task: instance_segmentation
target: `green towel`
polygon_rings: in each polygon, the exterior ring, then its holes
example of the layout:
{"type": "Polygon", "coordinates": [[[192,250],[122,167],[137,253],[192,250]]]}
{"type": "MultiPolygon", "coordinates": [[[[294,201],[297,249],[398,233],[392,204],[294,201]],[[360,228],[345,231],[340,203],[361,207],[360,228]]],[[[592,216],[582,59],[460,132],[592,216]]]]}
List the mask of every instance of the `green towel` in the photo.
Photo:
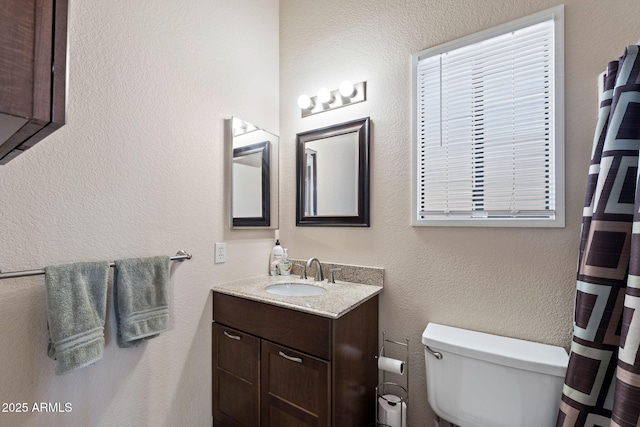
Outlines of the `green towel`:
{"type": "Polygon", "coordinates": [[[158,256],[156,257],[119,260],[115,262],[116,268],[114,275],[114,302],[118,332],[117,339],[119,347],[129,347],[134,346],[146,339],[153,338],[168,329],[168,290],[170,277],[169,270],[170,257],[166,256],[158,256]]]}
{"type": "Polygon", "coordinates": [[[62,374],[94,363],[102,358],[105,343],[104,335],[109,267],[108,262],[89,262],[45,267],[45,280],[47,295],[47,312],[50,338],[48,356],[56,361],[56,374],[62,374]]]}

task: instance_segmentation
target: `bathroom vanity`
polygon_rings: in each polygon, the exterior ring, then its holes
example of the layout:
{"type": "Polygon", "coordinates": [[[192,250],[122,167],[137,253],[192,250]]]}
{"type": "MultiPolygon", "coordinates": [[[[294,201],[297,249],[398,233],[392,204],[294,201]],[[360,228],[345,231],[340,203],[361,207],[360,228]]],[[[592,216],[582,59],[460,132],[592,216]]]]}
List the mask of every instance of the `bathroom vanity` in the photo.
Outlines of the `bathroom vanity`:
{"type": "Polygon", "coordinates": [[[383,287],[350,283],[322,284],[329,291],[324,295],[305,297],[273,295],[265,291],[265,285],[295,281],[290,278],[271,278],[265,277],[213,286],[213,413],[215,426],[360,426],[375,423],[375,387],[377,383],[378,309],[378,295],[383,287]]]}

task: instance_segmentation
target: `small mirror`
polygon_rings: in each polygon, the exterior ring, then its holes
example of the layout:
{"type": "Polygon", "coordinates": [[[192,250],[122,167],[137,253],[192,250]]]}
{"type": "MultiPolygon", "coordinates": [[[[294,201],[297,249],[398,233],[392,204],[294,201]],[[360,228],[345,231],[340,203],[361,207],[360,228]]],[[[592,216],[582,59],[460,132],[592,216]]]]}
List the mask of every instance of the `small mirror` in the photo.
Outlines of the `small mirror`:
{"type": "Polygon", "coordinates": [[[296,226],[369,226],[369,126],[370,122],[369,117],[303,133],[297,134],[297,201],[296,226]]]}
{"type": "Polygon", "coordinates": [[[236,117],[231,117],[230,122],[230,195],[230,208],[231,228],[243,227],[258,228],[278,228],[278,136],[270,133],[236,117]]]}

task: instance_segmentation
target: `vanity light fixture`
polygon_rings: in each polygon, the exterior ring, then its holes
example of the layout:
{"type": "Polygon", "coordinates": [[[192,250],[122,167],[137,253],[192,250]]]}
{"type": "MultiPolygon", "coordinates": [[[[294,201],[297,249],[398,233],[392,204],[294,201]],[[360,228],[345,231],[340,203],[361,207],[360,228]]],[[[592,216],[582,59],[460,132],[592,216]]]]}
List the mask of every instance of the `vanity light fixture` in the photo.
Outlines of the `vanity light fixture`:
{"type": "Polygon", "coordinates": [[[303,110],[309,110],[313,108],[314,107],[314,103],[312,99],[307,95],[303,94],[299,96],[298,101],[298,106],[303,110]]]}
{"type": "Polygon", "coordinates": [[[318,92],[317,94],[317,98],[320,103],[325,104],[331,104],[335,99],[334,95],[329,90],[325,88],[321,88],[318,92]]]}
{"type": "Polygon", "coordinates": [[[350,81],[349,80],[345,80],[340,84],[339,89],[338,89],[341,96],[347,98],[351,98],[356,94],[356,90],[354,84],[350,81]]]}
{"type": "Polygon", "coordinates": [[[301,110],[301,117],[303,117],[361,102],[366,101],[366,82],[361,82],[354,84],[350,81],[345,81],[340,84],[339,89],[331,91],[325,88],[320,89],[315,97],[310,97],[305,94],[301,95],[298,99],[298,105],[301,110]]]}

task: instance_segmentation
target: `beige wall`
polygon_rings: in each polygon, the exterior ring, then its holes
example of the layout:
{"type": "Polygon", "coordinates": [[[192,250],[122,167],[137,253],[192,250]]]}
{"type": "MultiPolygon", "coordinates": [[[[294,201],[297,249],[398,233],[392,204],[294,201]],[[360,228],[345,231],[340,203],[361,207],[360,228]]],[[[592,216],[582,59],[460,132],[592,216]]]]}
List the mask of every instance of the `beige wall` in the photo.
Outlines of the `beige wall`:
{"type": "Polygon", "coordinates": [[[0,283],[0,402],[71,402],[74,411],[66,414],[0,414],[0,424],[13,426],[120,425],[210,425],[210,282],[264,273],[272,232],[229,230],[224,201],[223,119],[235,115],[281,135],[281,240],[294,259],[318,256],[321,260],[386,267],[385,290],[381,299],[381,328],[397,338],[412,338],[410,421],[415,426],[430,425],[431,416],[426,402],[421,332],[430,321],[567,346],[570,340],[575,271],[584,185],[595,119],[595,76],[640,36],[637,21],[640,5],[635,1],[566,0],[566,90],[567,226],[563,229],[410,228],[410,53],[559,4],[550,0],[513,1],[335,0],[252,0],[222,1],[115,0],[107,2],[70,2],[70,44],[68,125],[0,170],[0,267],[5,271],[39,268],[51,264],[173,253],[180,248],[193,252],[194,259],[173,268],[170,331],[140,347],[123,350],[115,345],[113,313],[108,314],[106,354],[98,364],[63,376],[53,375],[53,362],[46,357],[46,309],[42,277],[5,280],[0,283]],[[295,228],[295,133],[366,116],[372,117],[372,224],[371,228],[295,228]],[[368,102],[302,119],[295,103],[300,92],[313,93],[320,85],[335,88],[344,79],[368,81],[368,102]],[[213,265],[213,242],[227,241],[227,264],[213,265]]]}
{"type": "Polygon", "coordinates": [[[46,357],[47,340],[45,294],[43,276],[0,281],[0,402],[57,402],[73,404],[71,414],[31,414],[0,414],[1,426],[211,426],[211,306],[209,288],[213,280],[227,280],[265,272],[273,232],[229,232],[225,206],[223,154],[224,119],[236,115],[278,134],[279,119],[278,102],[278,0],[149,0],[69,1],[69,85],[67,125],[29,151],[0,168],[0,267],[5,271],[36,269],[52,264],[166,254],[172,255],[181,248],[192,252],[195,258],[172,268],[170,331],[135,349],[119,349],[114,338],[115,324],[111,307],[108,315],[107,344],[103,359],[95,365],[61,376],[54,375],[54,362],[46,357]],[[215,241],[227,241],[228,263],[219,265],[212,263],[215,241]]]}
{"type": "Polygon", "coordinates": [[[585,183],[596,116],[596,77],[609,61],[622,55],[625,45],[635,43],[640,37],[638,19],[640,4],[635,0],[608,2],[593,0],[565,0],[566,126],[566,225],[565,229],[443,228],[410,227],[410,131],[410,54],[560,4],[557,0],[506,1],[502,0],[322,0],[280,0],[280,45],[281,217],[282,241],[293,258],[317,256],[320,260],[385,267],[385,290],[381,297],[380,329],[399,339],[405,336],[411,338],[410,423],[415,426],[431,426],[432,415],[426,401],[424,360],[420,336],[429,321],[569,347],[571,332],[575,275],[585,183]],[[361,229],[295,227],[295,133],[367,116],[372,119],[371,160],[371,228],[361,229]],[[367,102],[301,119],[296,100],[300,93],[314,94],[322,85],[334,90],[342,80],[367,81],[367,102]]]}

